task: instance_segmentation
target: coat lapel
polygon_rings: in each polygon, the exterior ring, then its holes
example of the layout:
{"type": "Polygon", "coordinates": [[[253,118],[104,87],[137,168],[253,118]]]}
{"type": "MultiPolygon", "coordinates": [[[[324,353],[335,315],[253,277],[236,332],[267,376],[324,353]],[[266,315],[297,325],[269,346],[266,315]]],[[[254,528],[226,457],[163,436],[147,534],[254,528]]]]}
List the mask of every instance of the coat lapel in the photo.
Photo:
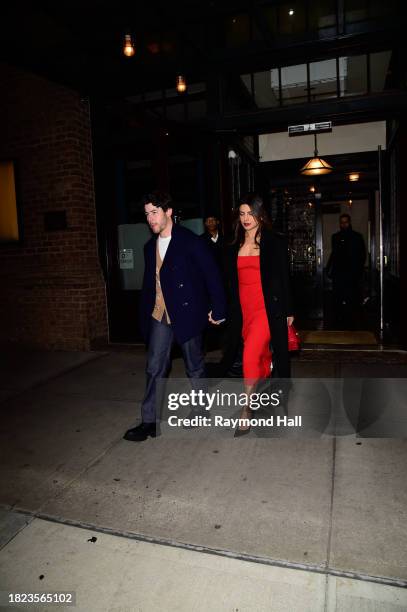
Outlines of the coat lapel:
{"type": "Polygon", "coordinates": [[[270,279],[272,277],[276,262],[274,248],[274,242],[272,236],[268,230],[262,232],[260,243],[260,268],[263,290],[264,290],[266,285],[267,279],[270,279]]]}
{"type": "Polygon", "coordinates": [[[147,255],[148,257],[148,261],[154,268],[155,270],[156,262],[156,257],[157,239],[154,235],[150,241],[149,240],[148,247],[147,255]]]}
{"type": "Polygon", "coordinates": [[[239,245],[234,245],[229,247],[230,266],[229,267],[231,274],[230,282],[234,292],[235,292],[237,297],[239,292],[238,279],[238,259],[239,245]]]}

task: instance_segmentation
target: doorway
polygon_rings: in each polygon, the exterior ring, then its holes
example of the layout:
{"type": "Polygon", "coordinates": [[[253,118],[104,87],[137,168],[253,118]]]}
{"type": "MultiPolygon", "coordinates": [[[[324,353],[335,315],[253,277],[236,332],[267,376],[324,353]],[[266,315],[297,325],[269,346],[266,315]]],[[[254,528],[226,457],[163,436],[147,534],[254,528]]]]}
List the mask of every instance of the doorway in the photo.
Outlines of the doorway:
{"type": "Polygon", "coordinates": [[[289,160],[264,164],[267,168],[268,202],[274,229],[287,235],[289,244],[290,269],[291,273],[297,324],[301,330],[356,330],[376,333],[378,329],[379,302],[377,260],[377,224],[378,172],[377,153],[369,153],[329,156],[329,162],[335,169],[333,173],[313,180],[298,173],[303,160],[289,160]],[[339,231],[339,217],[344,214],[350,215],[353,230],[361,235],[365,248],[366,254],[360,286],[360,307],[352,312],[352,320],[343,325],[338,319],[333,292],[333,284],[327,269],[331,253],[332,235],[339,231]],[[351,174],[357,174],[356,180],[350,180],[351,174]]]}

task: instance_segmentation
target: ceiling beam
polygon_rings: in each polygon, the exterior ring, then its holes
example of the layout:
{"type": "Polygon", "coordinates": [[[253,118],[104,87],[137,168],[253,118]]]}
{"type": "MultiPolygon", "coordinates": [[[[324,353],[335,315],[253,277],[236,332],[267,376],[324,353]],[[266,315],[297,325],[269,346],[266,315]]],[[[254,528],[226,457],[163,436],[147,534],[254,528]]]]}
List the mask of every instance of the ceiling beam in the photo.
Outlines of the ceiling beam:
{"type": "Polygon", "coordinates": [[[211,120],[211,127],[214,131],[237,130],[241,133],[247,134],[269,132],[280,129],[286,129],[288,125],[302,123],[312,123],[318,121],[330,120],[336,125],[347,124],[352,122],[378,120],[386,118],[396,118],[405,114],[405,109],[407,105],[407,92],[399,91],[353,98],[349,97],[327,101],[279,107],[251,112],[246,111],[228,116],[219,116],[211,120]]]}

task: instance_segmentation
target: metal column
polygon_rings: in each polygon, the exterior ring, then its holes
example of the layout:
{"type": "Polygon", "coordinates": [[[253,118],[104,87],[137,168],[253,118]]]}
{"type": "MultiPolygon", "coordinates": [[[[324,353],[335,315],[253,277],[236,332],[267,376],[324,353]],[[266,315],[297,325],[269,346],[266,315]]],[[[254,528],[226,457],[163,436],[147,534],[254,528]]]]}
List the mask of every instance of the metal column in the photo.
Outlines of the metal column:
{"type": "Polygon", "coordinates": [[[383,342],[384,328],[384,256],[383,233],[383,223],[382,200],[382,168],[381,151],[382,153],[381,144],[378,147],[378,160],[379,182],[379,257],[380,291],[380,338],[383,342]]]}

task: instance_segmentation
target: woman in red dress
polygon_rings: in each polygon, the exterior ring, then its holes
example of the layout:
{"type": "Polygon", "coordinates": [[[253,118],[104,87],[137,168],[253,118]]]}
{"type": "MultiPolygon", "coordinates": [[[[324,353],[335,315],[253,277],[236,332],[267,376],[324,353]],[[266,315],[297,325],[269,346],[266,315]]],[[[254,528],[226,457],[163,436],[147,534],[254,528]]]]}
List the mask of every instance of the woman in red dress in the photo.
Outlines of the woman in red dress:
{"type": "MultiPolygon", "coordinates": [[[[286,240],[281,236],[272,232],[261,198],[255,194],[249,194],[241,200],[235,225],[235,236],[231,262],[231,282],[232,312],[240,314],[241,332],[243,340],[243,372],[246,396],[249,398],[259,380],[269,377],[274,366],[273,359],[277,361],[279,376],[289,377],[287,325],[291,325],[293,321],[288,272],[288,253],[286,240]]],[[[243,424],[235,431],[235,436],[241,436],[250,431],[250,424],[243,424]]],[[[252,412],[247,404],[242,410],[241,419],[249,419],[252,412]]]]}

